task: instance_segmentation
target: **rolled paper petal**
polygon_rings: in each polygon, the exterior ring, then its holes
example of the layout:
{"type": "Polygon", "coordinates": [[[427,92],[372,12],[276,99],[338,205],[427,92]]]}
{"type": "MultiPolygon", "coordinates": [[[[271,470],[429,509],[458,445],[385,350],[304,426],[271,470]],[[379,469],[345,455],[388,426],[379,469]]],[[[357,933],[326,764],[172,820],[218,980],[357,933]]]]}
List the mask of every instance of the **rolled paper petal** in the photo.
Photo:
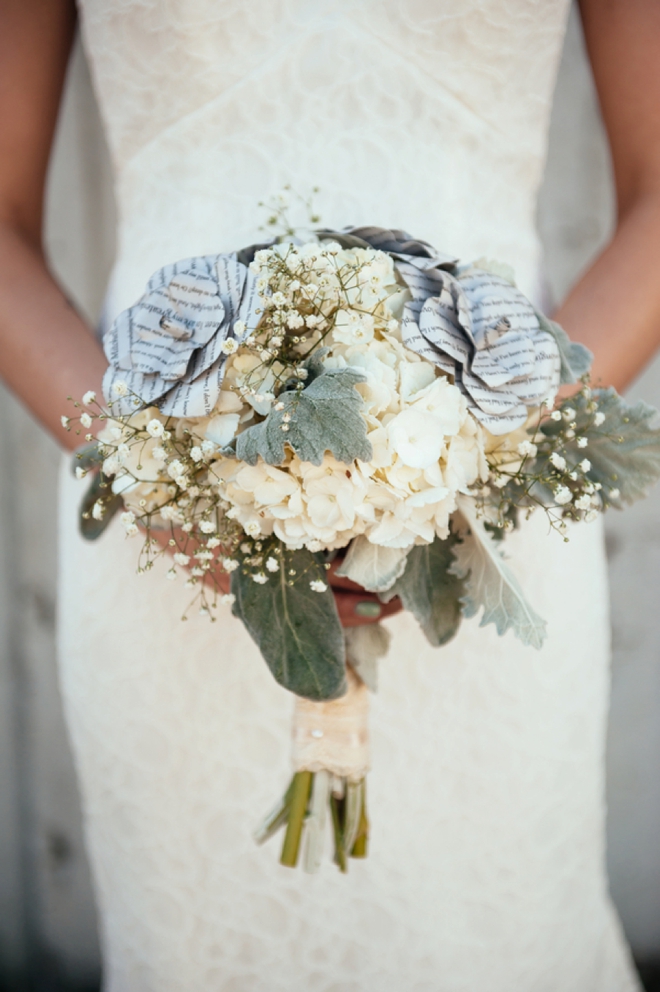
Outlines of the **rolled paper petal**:
{"type": "Polygon", "coordinates": [[[368,723],[368,689],[348,666],[347,671],[348,690],[346,694],[338,699],[319,703],[296,697],[293,724],[293,766],[295,771],[327,771],[336,776],[356,783],[366,775],[370,766],[370,753],[368,723]]]}
{"type": "Polygon", "coordinates": [[[448,355],[456,361],[467,365],[470,361],[473,349],[472,343],[458,324],[456,306],[447,293],[440,297],[431,298],[426,301],[420,315],[419,322],[420,333],[439,351],[448,355]]]}
{"type": "Polygon", "coordinates": [[[469,303],[472,326],[475,341],[479,341],[487,328],[494,326],[504,319],[511,331],[529,333],[539,330],[539,322],[532,305],[518,289],[502,277],[479,269],[471,269],[459,276],[459,281],[469,303]]]}
{"type": "Polygon", "coordinates": [[[555,395],[559,385],[561,363],[558,351],[554,340],[543,331],[534,337],[535,347],[535,366],[528,377],[512,379],[507,385],[507,389],[516,394],[520,400],[529,406],[539,404],[551,396],[555,395]]]}
{"type": "Polygon", "coordinates": [[[224,320],[223,305],[217,294],[218,290],[213,268],[218,255],[186,259],[159,269],[150,278],[144,295],[136,304],[120,314],[105,336],[104,345],[108,360],[119,367],[136,369],[143,372],[156,373],[161,371],[160,364],[170,348],[172,355],[190,355],[193,349],[206,343],[224,320]],[[146,368],[149,360],[154,364],[146,368]]]}
{"type": "Polygon", "coordinates": [[[206,415],[212,410],[219,396],[222,382],[224,376],[225,356],[221,356],[212,366],[189,382],[178,383],[162,397],[158,404],[159,409],[167,416],[188,417],[197,417],[206,415]]]}
{"type": "Polygon", "coordinates": [[[128,415],[145,406],[154,405],[164,394],[172,384],[155,375],[150,376],[130,370],[118,369],[110,365],[106,371],[103,381],[103,392],[112,412],[117,415],[128,415]],[[127,387],[128,391],[126,395],[119,395],[115,390],[115,386],[122,383],[127,387]],[[136,396],[141,402],[135,402],[136,396]]]}
{"type": "Polygon", "coordinates": [[[519,333],[510,332],[503,335],[493,346],[476,351],[470,363],[470,370],[488,387],[496,389],[517,378],[522,379],[529,377],[535,369],[535,345],[532,338],[519,333]]]}
{"type": "Polygon", "coordinates": [[[396,270],[400,275],[413,300],[421,305],[430,297],[436,295],[441,291],[442,283],[437,272],[425,270],[408,262],[398,261],[395,265],[396,270]]]}
{"type": "Polygon", "coordinates": [[[457,276],[447,271],[436,269],[439,289],[421,304],[417,298],[404,305],[401,333],[406,346],[454,377],[475,417],[494,434],[501,435],[524,424],[527,416],[527,406],[537,405],[556,392],[559,384],[560,360],[556,341],[541,328],[539,319],[530,302],[503,277],[471,267],[457,276]]]}
{"type": "Polygon", "coordinates": [[[150,279],[145,294],[137,304],[120,314],[105,336],[104,346],[111,368],[105,378],[105,395],[116,413],[126,414],[138,409],[133,396],[118,398],[111,393],[114,382],[123,381],[147,405],[160,401],[161,412],[176,416],[201,416],[209,413],[218,398],[226,359],[221,347],[229,336],[235,336],[234,325],[240,320],[245,326],[240,341],[254,333],[260,318],[255,277],[234,253],[186,259],[158,270],[150,279]]]}
{"type": "MultiPolygon", "coordinates": [[[[516,407],[522,406],[517,396],[506,388],[494,389],[488,387],[479,377],[472,374],[467,368],[463,368],[462,381],[464,389],[468,392],[480,410],[489,415],[496,416],[507,413],[516,407]]],[[[526,418],[526,409],[523,410],[526,418]]]]}

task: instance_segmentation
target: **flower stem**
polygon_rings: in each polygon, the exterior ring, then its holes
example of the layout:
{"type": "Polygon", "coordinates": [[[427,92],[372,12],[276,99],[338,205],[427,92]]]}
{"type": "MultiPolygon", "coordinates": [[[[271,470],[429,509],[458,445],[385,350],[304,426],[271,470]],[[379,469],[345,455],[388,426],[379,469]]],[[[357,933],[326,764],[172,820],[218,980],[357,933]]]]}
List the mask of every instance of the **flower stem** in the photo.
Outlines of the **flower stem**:
{"type": "Polygon", "coordinates": [[[341,808],[343,805],[343,800],[339,800],[335,795],[331,795],[330,804],[332,819],[335,850],[335,860],[341,872],[346,873],[348,869],[344,847],[344,842],[342,824],[341,808]]]}
{"type": "Polygon", "coordinates": [[[295,867],[298,859],[302,830],[312,785],[313,775],[311,771],[302,771],[295,774],[292,784],[288,821],[280,860],[281,864],[288,867],[295,867]]]}
{"type": "Polygon", "coordinates": [[[366,782],[364,779],[361,784],[361,809],[357,835],[352,849],[350,855],[355,858],[365,858],[367,855],[367,851],[369,835],[369,822],[366,811],[366,782]]]}

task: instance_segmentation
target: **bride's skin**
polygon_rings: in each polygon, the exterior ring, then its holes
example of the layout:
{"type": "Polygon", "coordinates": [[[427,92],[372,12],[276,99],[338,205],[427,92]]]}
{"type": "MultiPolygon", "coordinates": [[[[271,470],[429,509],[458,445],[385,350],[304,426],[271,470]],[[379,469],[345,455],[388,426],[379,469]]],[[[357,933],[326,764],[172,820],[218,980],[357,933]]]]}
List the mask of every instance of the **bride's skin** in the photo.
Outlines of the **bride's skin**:
{"type": "MultiPolygon", "coordinates": [[[[75,4],[70,0],[2,0],[0,7],[0,375],[63,447],[73,449],[80,439],[63,431],[60,421],[68,394],[77,397],[92,388],[101,396],[101,381],[107,363],[96,340],[55,282],[44,257],[42,237],[44,183],[65,73],[75,28],[75,4]]],[[[554,316],[573,337],[585,343],[595,353],[593,380],[624,390],[651,358],[660,344],[660,68],[660,3],[656,0],[582,0],[580,4],[586,40],[611,147],[619,217],[613,238],[554,316]]],[[[356,603],[373,598],[345,580],[332,579],[343,624],[365,623],[355,613],[356,603]]],[[[384,608],[386,615],[397,610],[395,602],[384,608]]]]}

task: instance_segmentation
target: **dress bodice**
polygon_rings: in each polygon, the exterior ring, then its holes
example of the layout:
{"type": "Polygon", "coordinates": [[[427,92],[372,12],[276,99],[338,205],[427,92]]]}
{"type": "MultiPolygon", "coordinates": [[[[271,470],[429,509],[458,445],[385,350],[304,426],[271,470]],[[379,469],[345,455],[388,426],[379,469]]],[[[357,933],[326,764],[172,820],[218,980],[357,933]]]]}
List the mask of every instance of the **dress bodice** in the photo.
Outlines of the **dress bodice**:
{"type": "Polygon", "coordinates": [[[367,223],[401,226],[466,259],[489,255],[513,265],[522,288],[534,295],[540,250],[535,230],[536,193],[542,176],[548,119],[569,0],[274,0],[81,0],[83,35],[91,63],[114,164],[120,225],[118,258],[111,285],[109,313],[132,303],[153,270],[172,259],[239,247],[256,240],[263,215],[256,203],[288,183],[303,194],[318,184],[321,219],[327,226],[367,223]]]}

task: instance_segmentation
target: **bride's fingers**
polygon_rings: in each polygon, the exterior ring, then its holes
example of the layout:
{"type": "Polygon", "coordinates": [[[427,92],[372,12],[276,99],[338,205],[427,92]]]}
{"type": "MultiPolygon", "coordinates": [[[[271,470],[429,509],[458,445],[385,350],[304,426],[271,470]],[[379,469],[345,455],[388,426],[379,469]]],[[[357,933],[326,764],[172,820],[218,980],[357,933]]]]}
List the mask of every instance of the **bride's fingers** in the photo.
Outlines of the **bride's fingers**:
{"type": "Polygon", "coordinates": [[[350,627],[374,623],[386,617],[397,613],[401,608],[400,600],[396,599],[387,604],[381,603],[377,597],[363,591],[359,592],[352,592],[335,590],[334,594],[341,622],[344,627],[350,627]]]}

